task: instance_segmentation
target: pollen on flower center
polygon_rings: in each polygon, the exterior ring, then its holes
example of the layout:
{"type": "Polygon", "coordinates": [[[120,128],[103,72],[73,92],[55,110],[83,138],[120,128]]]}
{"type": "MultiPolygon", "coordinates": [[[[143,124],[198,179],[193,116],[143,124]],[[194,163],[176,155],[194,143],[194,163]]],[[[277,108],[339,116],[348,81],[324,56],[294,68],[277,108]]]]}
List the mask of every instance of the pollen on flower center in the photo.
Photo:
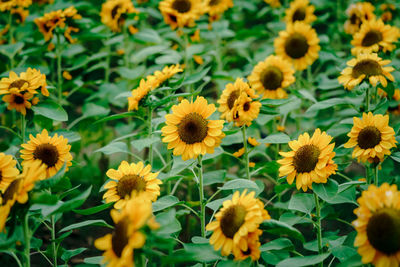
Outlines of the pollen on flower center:
{"type": "Polygon", "coordinates": [[[230,207],[226,210],[224,212],[221,219],[220,224],[221,229],[224,235],[229,238],[233,238],[236,232],[238,231],[245,221],[246,211],[245,207],[241,205],[235,205],[230,207]]]}
{"type": "Polygon", "coordinates": [[[117,256],[121,257],[123,250],[128,243],[129,242],[128,233],[128,227],[129,221],[125,219],[126,220],[122,220],[115,225],[115,227],[114,231],[112,235],[112,249],[117,256]]]}
{"type": "Polygon", "coordinates": [[[29,86],[29,82],[25,80],[21,79],[19,80],[17,80],[11,83],[9,86],[10,90],[12,88],[17,88],[19,89],[23,87],[25,83],[28,83],[29,86]]]}
{"type": "Polygon", "coordinates": [[[229,109],[232,109],[234,105],[235,102],[239,96],[239,90],[234,90],[236,91],[232,91],[229,96],[227,102],[227,106],[228,104],[229,109]]]}
{"type": "Polygon", "coordinates": [[[208,128],[207,124],[208,124],[207,120],[205,119],[200,115],[196,113],[188,113],[182,120],[179,124],[178,127],[178,133],[182,141],[186,143],[187,144],[193,144],[198,142],[202,142],[207,135],[208,128]]]}
{"type": "Polygon", "coordinates": [[[361,44],[363,45],[361,46],[367,47],[380,42],[383,38],[382,33],[376,30],[372,30],[368,32],[364,37],[361,44]]]}
{"type": "Polygon", "coordinates": [[[318,162],[318,158],[320,154],[320,152],[319,148],[314,145],[309,144],[311,145],[305,145],[300,148],[297,150],[293,159],[293,163],[297,172],[301,173],[308,172],[314,170],[318,162]]]}
{"type": "Polygon", "coordinates": [[[389,208],[383,208],[374,213],[369,220],[366,231],[368,239],[372,246],[376,249],[385,254],[390,255],[396,253],[400,251],[400,211],[389,208]]]}
{"type": "Polygon", "coordinates": [[[381,140],[381,134],[379,130],[376,127],[372,126],[368,126],[363,129],[359,133],[357,141],[360,148],[365,149],[372,148],[379,144],[381,140]]]}
{"type": "Polygon", "coordinates": [[[297,59],[302,57],[305,56],[309,48],[309,46],[307,40],[303,35],[298,33],[294,33],[287,39],[284,46],[285,46],[285,52],[292,58],[297,59]]]}
{"type": "Polygon", "coordinates": [[[117,192],[120,197],[124,197],[131,194],[134,190],[139,192],[140,191],[144,191],[146,187],[146,183],[143,178],[138,175],[134,174],[129,174],[131,175],[126,175],[121,178],[118,182],[117,187],[117,192]]]}
{"type": "Polygon", "coordinates": [[[191,2],[187,0],[175,0],[172,5],[172,8],[179,12],[180,13],[185,13],[189,11],[190,11],[191,7],[191,2]]]}
{"type": "Polygon", "coordinates": [[[303,21],[305,19],[306,15],[306,8],[304,7],[303,7],[296,9],[296,10],[293,15],[292,18],[292,22],[299,21],[303,21]]]}
{"type": "Polygon", "coordinates": [[[352,76],[353,78],[357,78],[361,75],[365,74],[367,77],[373,75],[379,75],[382,73],[382,69],[379,63],[374,60],[369,59],[365,59],[357,63],[353,68],[352,72],[352,76]]]}
{"type": "Polygon", "coordinates": [[[34,152],[33,151],[33,155],[35,159],[39,159],[49,167],[51,167],[55,166],[59,159],[59,154],[57,149],[54,145],[50,144],[42,144],[38,146],[37,146],[34,152]]]}
{"type": "Polygon", "coordinates": [[[260,80],[266,90],[275,90],[282,86],[281,85],[283,80],[283,75],[282,71],[278,68],[273,66],[270,66],[263,71],[260,76],[260,80]]]}

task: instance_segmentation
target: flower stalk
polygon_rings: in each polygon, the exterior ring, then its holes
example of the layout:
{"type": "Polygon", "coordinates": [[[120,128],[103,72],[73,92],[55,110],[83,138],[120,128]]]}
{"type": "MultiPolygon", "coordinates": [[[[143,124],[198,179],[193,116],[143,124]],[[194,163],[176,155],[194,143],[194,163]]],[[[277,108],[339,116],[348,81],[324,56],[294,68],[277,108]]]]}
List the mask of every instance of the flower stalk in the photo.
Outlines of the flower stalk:
{"type": "Polygon", "coordinates": [[[246,174],[246,178],[250,180],[249,162],[248,148],[247,143],[246,129],[246,125],[243,125],[242,130],[243,141],[244,147],[244,159],[246,174]]]}

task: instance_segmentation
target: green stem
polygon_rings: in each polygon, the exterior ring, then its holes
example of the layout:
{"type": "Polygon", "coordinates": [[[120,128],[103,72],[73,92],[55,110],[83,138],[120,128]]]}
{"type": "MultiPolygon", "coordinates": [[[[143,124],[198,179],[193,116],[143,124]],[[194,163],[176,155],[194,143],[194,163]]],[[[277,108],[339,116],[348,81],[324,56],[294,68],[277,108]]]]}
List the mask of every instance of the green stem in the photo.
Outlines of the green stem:
{"type": "Polygon", "coordinates": [[[365,165],[366,172],[366,176],[367,184],[370,185],[371,183],[371,178],[369,166],[365,165]]]}
{"type": "Polygon", "coordinates": [[[374,183],[377,187],[378,185],[378,181],[379,183],[378,178],[379,180],[378,172],[379,170],[378,165],[379,167],[378,163],[375,167],[374,165],[374,183]]]}
{"type": "Polygon", "coordinates": [[[57,78],[58,96],[58,102],[61,106],[62,104],[62,81],[62,50],[60,38],[60,33],[57,32],[56,36],[57,36],[56,50],[57,64],[57,78]]]}
{"type": "Polygon", "coordinates": [[[25,115],[21,114],[21,133],[22,143],[25,143],[26,129],[26,124],[25,115]]]}
{"type": "MultiPolygon", "coordinates": [[[[151,140],[152,136],[152,124],[153,110],[149,105],[148,110],[148,135],[150,140],[151,140]]],[[[149,161],[151,166],[153,166],[153,145],[151,141],[150,141],[149,152],[149,161]]]]}
{"type": "Polygon", "coordinates": [[[107,55],[106,59],[105,76],[105,83],[109,83],[110,79],[110,72],[111,56],[111,45],[107,44],[107,55]]]}
{"type": "Polygon", "coordinates": [[[202,157],[203,156],[199,155],[198,160],[198,167],[199,171],[198,175],[199,181],[199,188],[200,202],[201,210],[200,214],[201,226],[201,234],[204,239],[205,237],[205,204],[204,197],[203,178],[203,170],[202,157]]]}
{"type": "Polygon", "coordinates": [[[25,247],[24,251],[26,260],[26,263],[25,261],[27,267],[30,267],[30,246],[31,234],[29,228],[29,218],[28,211],[24,218],[23,228],[24,232],[25,247]]]}
{"type": "Polygon", "coordinates": [[[53,214],[51,217],[51,232],[52,242],[53,258],[53,262],[54,262],[53,266],[56,267],[57,267],[57,251],[55,239],[56,238],[55,233],[55,217],[53,214]]]}
{"type": "Polygon", "coordinates": [[[246,125],[243,125],[242,130],[243,139],[244,149],[244,157],[245,163],[246,175],[247,179],[251,180],[250,179],[249,162],[248,149],[247,144],[246,129],[246,125]]]}
{"type": "MultiPolygon", "coordinates": [[[[13,41],[14,36],[13,38],[14,29],[12,24],[12,14],[10,9],[8,20],[9,30],[9,43],[10,45],[14,42],[13,41]]],[[[10,70],[14,68],[14,56],[13,56],[11,57],[10,58],[10,70]]]]}
{"type": "MultiPolygon", "coordinates": [[[[316,193],[314,192],[313,191],[315,201],[316,211],[317,226],[317,230],[318,248],[319,254],[322,254],[322,233],[321,224],[320,209],[320,205],[318,197],[316,193]]],[[[323,266],[323,263],[321,263],[321,267],[323,266]]]]}
{"type": "Polygon", "coordinates": [[[370,108],[370,87],[368,86],[366,93],[366,112],[369,112],[370,108]]]}

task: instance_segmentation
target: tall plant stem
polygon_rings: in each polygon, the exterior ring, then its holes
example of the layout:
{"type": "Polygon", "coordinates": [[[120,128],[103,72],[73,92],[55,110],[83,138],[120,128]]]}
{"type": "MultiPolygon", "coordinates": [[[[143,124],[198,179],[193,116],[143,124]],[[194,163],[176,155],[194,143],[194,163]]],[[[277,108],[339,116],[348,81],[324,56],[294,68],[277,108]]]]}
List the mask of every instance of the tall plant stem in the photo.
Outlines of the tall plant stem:
{"type": "MultiPolygon", "coordinates": [[[[10,9],[9,14],[8,20],[9,32],[9,44],[11,45],[13,42],[14,36],[14,29],[12,23],[12,14],[10,9]]],[[[14,54],[12,54],[12,56],[10,58],[10,70],[14,68],[14,54]]]]}
{"type": "Polygon", "coordinates": [[[24,218],[23,227],[24,236],[25,244],[24,254],[26,259],[25,264],[28,267],[30,267],[30,246],[31,234],[29,228],[29,217],[28,212],[27,212],[24,218]]]}
{"type": "Polygon", "coordinates": [[[22,143],[25,143],[26,129],[26,120],[25,115],[21,114],[21,133],[22,143]]]}
{"type": "Polygon", "coordinates": [[[55,232],[55,217],[53,214],[51,217],[51,232],[52,242],[53,260],[53,266],[56,267],[57,267],[57,251],[55,239],[56,239],[55,232]]]}
{"type": "Polygon", "coordinates": [[[365,99],[366,103],[366,112],[369,112],[370,108],[370,87],[368,87],[366,93],[366,101],[365,99]]]}
{"type": "Polygon", "coordinates": [[[248,149],[247,144],[246,129],[246,125],[243,125],[242,130],[243,139],[244,151],[245,171],[246,169],[246,178],[250,180],[249,163],[248,149]]]}
{"type": "Polygon", "coordinates": [[[200,214],[201,226],[201,234],[204,239],[205,237],[205,204],[204,197],[203,178],[203,170],[202,157],[200,154],[198,157],[198,168],[199,188],[200,202],[201,210],[200,214]]]}
{"type": "Polygon", "coordinates": [[[378,186],[379,180],[378,181],[379,177],[378,175],[379,169],[378,165],[379,167],[378,163],[375,167],[374,165],[374,183],[377,187],[378,186]]]}
{"type": "MultiPolygon", "coordinates": [[[[316,209],[317,229],[317,234],[318,248],[319,254],[322,254],[322,235],[321,222],[320,209],[320,205],[318,197],[316,193],[314,192],[313,191],[314,196],[316,209]]],[[[323,265],[322,261],[320,265],[322,267],[323,265]]]]}
{"type": "Polygon", "coordinates": [[[63,93],[62,86],[62,50],[60,37],[60,33],[57,32],[56,36],[57,36],[56,52],[57,62],[57,80],[58,98],[58,102],[61,106],[62,104],[62,91],[63,93]]]}
{"type": "Polygon", "coordinates": [[[153,145],[151,141],[152,135],[152,124],[153,110],[151,106],[149,106],[148,109],[148,136],[150,140],[149,153],[149,161],[151,166],[153,166],[153,145]]]}

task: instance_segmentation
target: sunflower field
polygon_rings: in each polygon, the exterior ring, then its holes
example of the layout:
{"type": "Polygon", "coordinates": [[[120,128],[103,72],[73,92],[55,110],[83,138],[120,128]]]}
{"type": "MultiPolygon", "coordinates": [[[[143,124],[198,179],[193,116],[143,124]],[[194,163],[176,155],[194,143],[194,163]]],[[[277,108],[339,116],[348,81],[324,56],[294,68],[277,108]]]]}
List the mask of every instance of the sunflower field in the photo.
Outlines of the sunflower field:
{"type": "Polygon", "coordinates": [[[58,266],[163,267],[244,267],[359,266],[400,267],[400,2],[396,0],[335,0],[0,0],[0,161],[0,267],[58,266]]]}

